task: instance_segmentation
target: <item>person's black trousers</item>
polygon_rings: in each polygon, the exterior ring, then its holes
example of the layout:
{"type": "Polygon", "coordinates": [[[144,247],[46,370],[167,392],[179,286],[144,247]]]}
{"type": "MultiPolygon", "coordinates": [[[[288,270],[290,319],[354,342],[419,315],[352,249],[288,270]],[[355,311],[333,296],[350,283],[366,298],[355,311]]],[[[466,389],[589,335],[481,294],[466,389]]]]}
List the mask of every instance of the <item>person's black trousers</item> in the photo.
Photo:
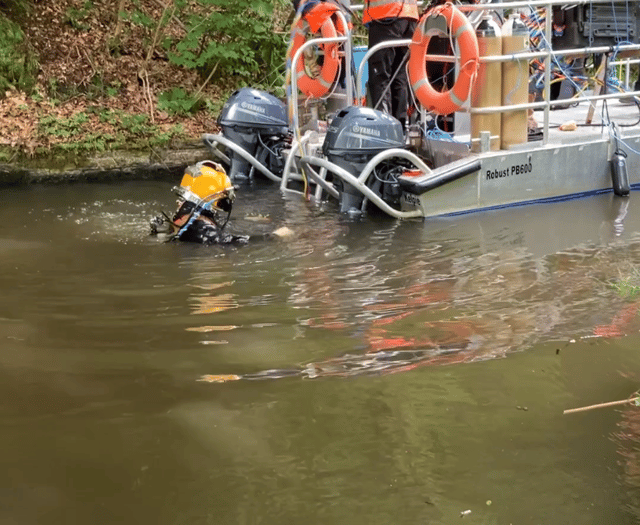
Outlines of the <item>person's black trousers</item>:
{"type": "MultiPolygon", "coordinates": [[[[409,96],[409,89],[405,57],[408,51],[408,47],[396,47],[379,50],[369,59],[369,67],[368,84],[371,97],[371,106],[379,110],[387,112],[399,120],[404,126],[406,121],[409,96]],[[389,88],[385,94],[385,90],[391,81],[389,88]]],[[[417,22],[411,19],[402,18],[382,21],[372,21],[369,26],[369,48],[383,41],[412,38],[417,22]]]]}

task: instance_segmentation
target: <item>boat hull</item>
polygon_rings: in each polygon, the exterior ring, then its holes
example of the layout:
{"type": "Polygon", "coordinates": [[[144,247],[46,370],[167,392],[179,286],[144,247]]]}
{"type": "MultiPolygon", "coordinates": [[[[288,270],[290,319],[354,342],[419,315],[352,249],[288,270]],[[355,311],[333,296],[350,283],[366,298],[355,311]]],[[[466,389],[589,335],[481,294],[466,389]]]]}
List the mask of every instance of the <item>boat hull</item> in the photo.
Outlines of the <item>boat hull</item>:
{"type": "MultiPolygon", "coordinates": [[[[625,134],[622,141],[618,143],[605,134],[596,140],[565,135],[562,140],[546,144],[530,142],[517,150],[489,152],[465,157],[467,162],[479,162],[479,169],[465,176],[433,189],[423,192],[412,190],[402,192],[402,211],[419,210],[424,217],[462,214],[485,210],[579,198],[614,190],[611,157],[616,150],[622,151],[631,189],[640,189],[640,130],[636,126],[633,132],[625,134]]],[[[416,187],[437,175],[440,170],[447,169],[448,163],[429,174],[411,181],[416,187]]],[[[441,153],[452,146],[443,143],[441,153]]],[[[432,151],[436,146],[432,143],[427,146],[432,151]]]]}

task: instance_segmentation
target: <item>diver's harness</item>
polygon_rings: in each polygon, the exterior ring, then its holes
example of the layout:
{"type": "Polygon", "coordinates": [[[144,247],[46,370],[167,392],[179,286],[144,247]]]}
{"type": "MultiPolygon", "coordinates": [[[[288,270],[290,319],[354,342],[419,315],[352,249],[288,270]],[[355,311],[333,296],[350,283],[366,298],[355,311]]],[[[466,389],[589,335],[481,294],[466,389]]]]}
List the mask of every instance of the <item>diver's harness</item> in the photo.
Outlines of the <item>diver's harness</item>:
{"type": "Polygon", "coordinates": [[[220,223],[215,217],[216,212],[211,211],[211,206],[215,199],[219,198],[219,195],[215,195],[206,200],[202,199],[195,206],[188,220],[177,232],[170,240],[179,239],[184,232],[206,211],[210,212],[214,215],[213,221],[220,234],[229,222],[231,211],[231,207],[227,212],[224,222],[220,223]]]}
{"type": "Polygon", "coordinates": [[[216,194],[206,199],[200,199],[191,192],[185,192],[180,196],[186,197],[180,209],[186,204],[194,206],[189,213],[189,219],[180,227],[164,211],[160,212],[165,221],[172,227],[174,233],[169,235],[165,242],[169,242],[180,238],[202,215],[206,213],[204,217],[213,221],[206,223],[215,227],[218,234],[222,233],[229,221],[232,209],[231,205],[225,210],[224,208],[212,209],[213,203],[220,198],[220,194],[216,194]],[[218,219],[219,211],[226,212],[226,216],[223,221],[218,219]]]}

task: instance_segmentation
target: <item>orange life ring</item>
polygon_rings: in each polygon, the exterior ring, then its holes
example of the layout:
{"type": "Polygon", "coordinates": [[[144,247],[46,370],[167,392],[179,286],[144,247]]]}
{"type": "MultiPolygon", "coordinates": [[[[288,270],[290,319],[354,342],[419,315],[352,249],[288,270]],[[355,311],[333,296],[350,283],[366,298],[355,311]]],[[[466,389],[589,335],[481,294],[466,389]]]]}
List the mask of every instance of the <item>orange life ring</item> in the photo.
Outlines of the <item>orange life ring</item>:
{"type": "Polygon", "coordinates": [[[437,6],[429,10],[421,19],[415,31],[410,45],[409,72],[410,85],[420,103],[429,111],[443,115],[451,114],[461,107],[468,97],[473,86],[479,65],[479,48],[475,32],[471,24],[465,15],[448,1],[443,5],[437,6]],[[427,50],[431,36],[450,36],[457,40],[460,51],[460,69],[455,84],[450,90],[442,92],[435,90],[430,83],[426,71],[427,50]]]}
{"type": "MultiPolygon", "coordinates": [[[[339,8],[336,4],[322,2],[317,4],[301,17],[292,30],[292,36],[293,42],[288,55],[289,63],[293,58],[296,52],[306,42],[306,38],[309,33],[315,34],[319,32],[324,39],[346,34],[346,29],[340,17],[334,17],[339,8]]],[[[319,98],[328,93],[336,79],[339,68],[338,44],[334,43],[323,44],[324,58],[319,75],[314,78],[308,75],[305,70],[303,57],[300,58],[295,68],[298,88],[308,97],[319,98]]]]}

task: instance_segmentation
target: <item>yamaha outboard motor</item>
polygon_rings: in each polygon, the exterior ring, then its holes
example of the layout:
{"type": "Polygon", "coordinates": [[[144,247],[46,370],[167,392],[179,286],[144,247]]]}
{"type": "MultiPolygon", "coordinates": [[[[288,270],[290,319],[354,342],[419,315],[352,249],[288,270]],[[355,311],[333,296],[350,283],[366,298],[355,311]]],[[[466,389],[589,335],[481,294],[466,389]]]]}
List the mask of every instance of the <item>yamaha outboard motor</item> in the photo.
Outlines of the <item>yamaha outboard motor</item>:
{"type": "MultiPolygon", "coordinates": [[[[222,129],[223,136],[238,145],[276,175],[281,176],[284,165],[284,161],[282,157],[282,149],[291,142],[286,107],[283,102],[271,94],[251,88],[242,88],[232,94],[223,107],[218,122],[222,129]]],[[[229,176],[233,182],[250,179],[255,168],[249,162],[236,152],[229,149],[228,155],[230,159],[229,176]]]]}
{"type": "MultiPolygon", "coordinates": [[[[404,147],[404,137],[402,125],[398,120],[383,112],[364,107],[349,107],[339,112],[330,124],[323,146],[322,151],[329,161],[344,169],[356,177],[360,175],[367,163],[377,154],[387,149],[404,147]]],[[[390,205],[397,205],[401,194],[397,178],[405,170],[398,158],[378,164],[367,181],[368,186],[390,205]]],[[[334,179],[334,185],[340,193],[341,213],[355,209],[363,211],[363,194],[337,176],[334,179]]]]}

